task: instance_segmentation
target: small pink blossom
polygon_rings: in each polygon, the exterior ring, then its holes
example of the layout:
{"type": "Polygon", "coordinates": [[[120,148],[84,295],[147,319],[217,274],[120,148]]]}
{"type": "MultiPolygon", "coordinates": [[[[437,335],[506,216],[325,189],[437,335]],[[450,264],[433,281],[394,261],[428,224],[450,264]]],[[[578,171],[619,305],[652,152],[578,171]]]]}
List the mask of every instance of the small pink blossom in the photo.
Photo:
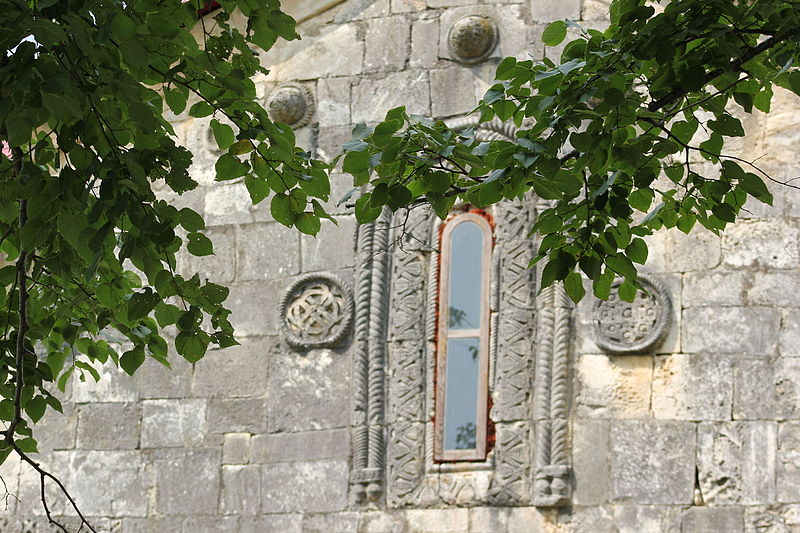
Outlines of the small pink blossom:
{"type": "Polygon", "coordinates": [[[9,159],[12,159],[12,154],[11,149],[9,145],[6,141],[0,141],[0,146],[3,148],[0,151],[3,155],[9,159]]]}

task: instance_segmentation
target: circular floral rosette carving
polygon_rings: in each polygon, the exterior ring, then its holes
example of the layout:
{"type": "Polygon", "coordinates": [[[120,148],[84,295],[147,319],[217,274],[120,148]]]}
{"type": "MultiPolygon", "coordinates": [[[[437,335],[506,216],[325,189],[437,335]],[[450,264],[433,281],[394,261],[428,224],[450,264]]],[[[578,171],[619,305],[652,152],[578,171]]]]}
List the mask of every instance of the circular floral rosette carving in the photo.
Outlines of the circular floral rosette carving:
{"type": "Polygon", "coordinates": [[[275,88],[269,95],[266,102],[266,107],[271,119],[288,125],[295,129],[304,126],[309,123],[314,112],[315,108],[313,96],[305,86],[295,83],[284,83],[275,88]]]}
{"type": "Polygon", "coordinates": [[[470,15],[458,19],[452,26],[449,31],[447,43],[450,54],[456,61],[467,64],[473,64],[478,63],[488,58],[496,46],[498,34],[496,24],[488,17],[477,15],[470,15]]]}
{"type": "Polygon", "coordinates": [[[671,321],[671,301],[667,291],[660,282],[648,276],[640,274],[638,279],[647,293],[638,292],[633,302],[627,302],[620,299],[615,289],[622,283],[622,279],[614,281],[608,301],[598,300],[594,303],[593,317],[595,342],[602,349],[610,353],[625,354],[644,353],[656,347],[663,340],[671,321]]]}
{"type": "Polygon", "coordinates": [[[350,291],[337,277],[330,274],[314,274],[301,277],[290,285],[282,299],[280,308],[281,332],[288,344],[297,349],[307,349],[333,346],[339,343],[347,332],[352,319],[353,301],[350,291]]]}

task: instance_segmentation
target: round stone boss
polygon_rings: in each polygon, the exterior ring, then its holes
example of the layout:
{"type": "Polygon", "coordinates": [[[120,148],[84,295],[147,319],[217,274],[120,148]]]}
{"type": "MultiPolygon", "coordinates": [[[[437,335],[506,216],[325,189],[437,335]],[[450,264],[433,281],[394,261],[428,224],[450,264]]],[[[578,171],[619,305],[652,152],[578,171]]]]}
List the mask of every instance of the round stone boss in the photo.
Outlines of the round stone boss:
{"type": "Polygon", "coordinates": [[[291,284],[286,291],[280,304],[281,333],[288,344],[297,349],[305,350],[313,348],[329,347],[337,345],[347,333],[352,319],[353,309],[353,299],[349,288],[336,276],[326,273],[304,275],[291,284]]]}
{"type": "Polygon", "coordinates": [[[454,59],[462,63],[469,64],[479,63],[489,57],[497,43],[498,31],[495,22],[487,16],[469,15],[456,20],[449,30],[447,43],[450,54],[454,59]]]}
{"type": "Polygon", "coordinates": [[[297,83],[284,83],[275,88],[269,95],[266,102],[266,107],[271,119],[288,125],[294,128],[302,127],[309,123],[314,112],[315,106],[313,96],[305,86],[297,83]]]}
{"type": "Polygon", "coordinates": [[[638,292],[633,302],[626,302],[620,299],[615,289],[624,281],[620,278],[614,282],[608,301],[598,300],[594,303],[593,315],[593,326],[596,344],[607,352],[617,354],[633,354],[646,352],[656,347],[663,339],[668,330],[671,321],[672,305],[668,292],[659,281],[649,276],[640,274],[638,279],[648,294],[638,292]]]}

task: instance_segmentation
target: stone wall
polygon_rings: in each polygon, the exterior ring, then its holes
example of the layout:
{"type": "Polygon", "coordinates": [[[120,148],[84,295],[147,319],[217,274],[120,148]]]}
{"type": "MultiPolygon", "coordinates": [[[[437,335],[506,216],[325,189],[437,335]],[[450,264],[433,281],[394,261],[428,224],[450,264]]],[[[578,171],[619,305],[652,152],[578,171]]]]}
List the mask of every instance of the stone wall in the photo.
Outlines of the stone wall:
{"type": "MultiPolygon", "coordinates": [[[[401,424],[397,394],[419,399],[422,412],[410,437],[429,496],[399,501],[393,476],[380,471],[377,500],[359,499],[353,481],[359,406],[358,325],[332,347],[295,350],[280,334],[280,297],[302,274],[330,273],[355,292],[365,261],[353,215],[335,203],[351,186],[346,176],[334,174],[331,208],[339,225],[325,224],[316,240],[272,221],[267,205],[252,206],[243,183],[214,183],[215,147],[206,121],[171,116],[181,141],[195,153],[194,175],[202,186],[172,201],[204,213],[217,255],[204,258],[182,257],[181,272],[198,272],[231,288],[230,306],[241,346],[211,353],[194,366],[173,357],[170,371],[149,360],[134,378],[108,368],[99,384],[77,382],[68,389],[64,417],[50,414],[38,425],[43,463],[63,480],[101,531],[120,533],[210,532],[280,533],[781,532],[800,530],[800,193],[774,186],[775,208],[751,205],[745,219],[718,237],[698,229],[690,237],[672,230],[652,237],[647,273],[664,287],[671,302],[669,323],[661,342],[634,355],[612,355],[598,345],[593,300],[569,310],[552,294],[547,302],[534,302],[535,286],[519,268],[529,252],[512,225],[529,219],[495,213],[509,222],[498,226],[500,283],[514,301],[499,323],[492,415],[513,437],[505,457],[500,446],[485,471],[441,472],[426,462],[425,347],[419,346],[419,377],[405,392],[398,387],[402,369],[397,365],[415,324],[424,332],[424,315],[405,329],[395,327],[403,309],[391,303],[386,374],[386,418],[374,425],[391,446],[401,424]],[[565,317],[570,343],[563,356],[565,412],[566,498],[544,502],[536,498],[535,480],[545,466],[537,454],[544,433],[558,427],[559,416],[542,417],[540,393],[558,372],[558,349],[542,338],[546,313],[565,317]],[[523,471],[513,496],[489,497],[503,464],[509,479],[523,471]],[[512,336],[521,326],[530,336],[512,336]]],[[[308,122],[295,130],[301,143],[321,157],[334,157],[356,123],[378,121],[393,106],[406,105],[410,112],[453,120],[468,113],[489,85],[498,59],[507,55],[542,57],[539,34],[550,19],[569,17],[600,28],[607,14],[608,0],[347,0],[301,22],[301,42],[283,43],[262,58],[272,73],[256,81],[266,103],[282,83],[300,84],[314,100],[308,122]],[[474,63],[457,62],[447,40],[454,23],[471,14],[490,18],[496,27],[496,45],[474,63]]],[[[795,159],[800,101],[779,89],[769,116],[758,114],[746,119],[750,134],[739,149],[781,180],[800,175],[795,159]]],[[[0,532],[48,532],[39,500],[39,479],[11,459],[0,470],[12,497],[0,514],[0,532]]],[[[414,257],[393,253],[388,263],[386,305],[404,290],[423,301],[429,258],[418,249],[414,257]]],[[[66,504],[51,490],[54,512],[63,515],[66,504]]],[[[313,13],[312,2],[296,2],[297,13],[313,13]]]]}

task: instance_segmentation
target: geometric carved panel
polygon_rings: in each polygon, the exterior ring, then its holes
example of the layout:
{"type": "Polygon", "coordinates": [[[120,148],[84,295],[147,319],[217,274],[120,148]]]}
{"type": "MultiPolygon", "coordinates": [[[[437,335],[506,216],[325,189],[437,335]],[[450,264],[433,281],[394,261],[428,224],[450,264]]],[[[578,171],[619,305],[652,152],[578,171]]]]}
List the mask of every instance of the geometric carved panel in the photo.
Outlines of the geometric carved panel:
{"type": "Polygon", "coordinates": [[[280,330],[287,343],[294,348],[304,350],[315,348],[335,346],[348,331],[352,318],[353,300],[349,290],[336,276],[324,272],[301,277],[289,286],[280,303],[280,330]]]}

